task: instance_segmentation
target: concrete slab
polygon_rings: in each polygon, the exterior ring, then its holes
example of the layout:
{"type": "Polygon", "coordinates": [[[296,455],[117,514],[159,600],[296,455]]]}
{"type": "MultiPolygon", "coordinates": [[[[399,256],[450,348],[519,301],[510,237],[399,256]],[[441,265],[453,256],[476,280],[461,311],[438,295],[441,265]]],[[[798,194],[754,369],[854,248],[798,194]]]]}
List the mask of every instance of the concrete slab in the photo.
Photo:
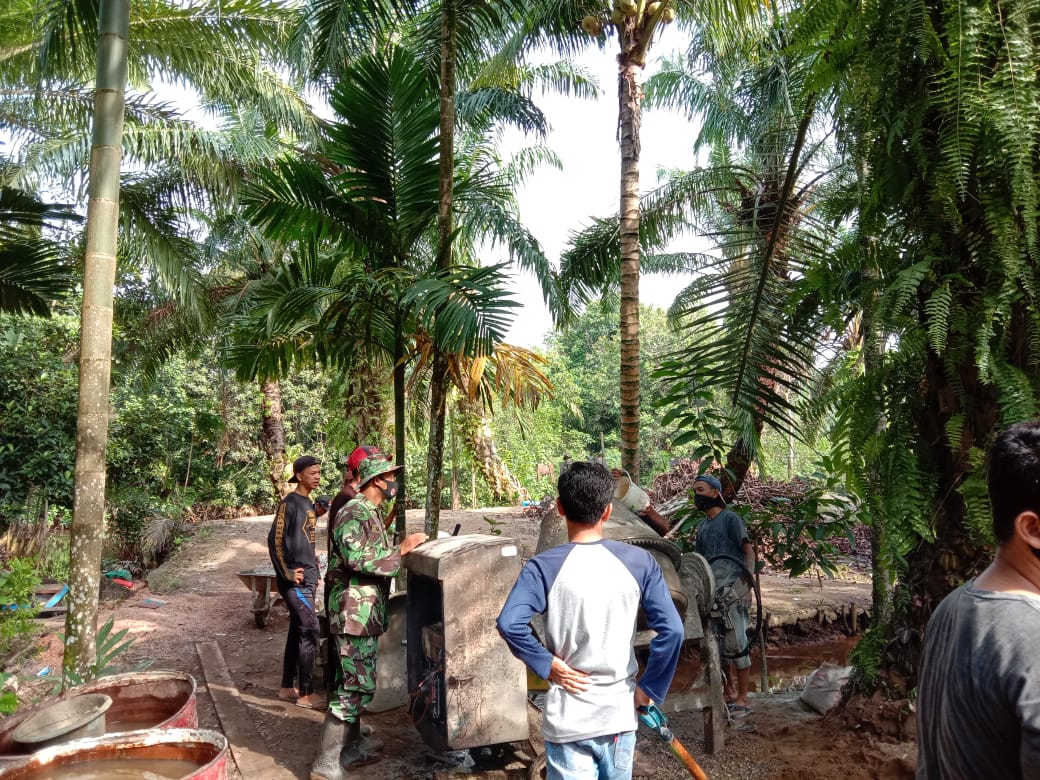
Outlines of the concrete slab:
{"type": "Polygon", "coordinates": [[[253,724],[251,715],[231,677],[217,642],[207,641],[194,643],[200,660],[210,696],[217,712],[222,730],[228,741],[231,755],[242,778],[249,780],[256,778],[267,780],[288,780],[297,776],[278,764],[273,757],[265,753],[267,748],[253,724]]]}

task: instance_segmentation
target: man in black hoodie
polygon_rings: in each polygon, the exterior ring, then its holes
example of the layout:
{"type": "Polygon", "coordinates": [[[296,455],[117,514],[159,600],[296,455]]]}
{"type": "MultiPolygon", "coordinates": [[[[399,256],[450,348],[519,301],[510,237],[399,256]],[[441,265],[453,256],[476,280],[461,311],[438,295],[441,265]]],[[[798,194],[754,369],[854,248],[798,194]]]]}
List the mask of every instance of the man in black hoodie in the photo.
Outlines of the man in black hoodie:
{"type": "Polygon", "coordinates": [[[289,481],[297,486],[280,503],[268,535],[269,552],[276,574],[277,587],[290,613],[290,624],[284,653],[282,678],[279,698],[285,700],[295,699],[298,706],[322,710],[326,705],[325,701],[313,691],[312,673],[319,635],[315,598],[319,572],[315,550],[316,524],[315,508],[309,497],[320,481],[322,464],[312,456],[304,455],[293,463],[293,475],[289,481]]]}

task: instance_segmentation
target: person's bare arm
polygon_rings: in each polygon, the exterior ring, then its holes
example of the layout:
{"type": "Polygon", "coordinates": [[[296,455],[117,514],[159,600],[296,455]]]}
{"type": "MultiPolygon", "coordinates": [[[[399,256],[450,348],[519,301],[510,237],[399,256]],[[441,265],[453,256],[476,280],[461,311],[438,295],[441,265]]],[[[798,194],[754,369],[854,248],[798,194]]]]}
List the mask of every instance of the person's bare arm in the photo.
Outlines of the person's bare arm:
{"type": "Polygon", "coordinates": [[[654,704],[653,700],[637,685],[634,695],[634,706],[638,709],[642,707],[646,707],[654,704]]]}
{"type": "Polygon", "coordinates": [[[665,536],[669,530],[669,526],[667,520],[650,505],[642,512],[637,515],[642,519],[660,535],[665,536]]]}
{"type": "Polygon", "coordinates": [[[750,541],[745,539],[742,545],[745,559],[745,564],[749,572],[753,575],[755,572],[756,558],[754,546],[750,541]]]}

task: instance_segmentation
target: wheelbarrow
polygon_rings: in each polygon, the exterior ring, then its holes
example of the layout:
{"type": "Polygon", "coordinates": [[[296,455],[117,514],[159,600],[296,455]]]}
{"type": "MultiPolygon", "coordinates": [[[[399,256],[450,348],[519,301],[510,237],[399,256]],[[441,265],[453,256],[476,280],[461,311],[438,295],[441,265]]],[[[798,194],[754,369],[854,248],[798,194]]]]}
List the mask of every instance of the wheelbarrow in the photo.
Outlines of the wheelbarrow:
{"type": "Polygon", "coordinates": [[[252,610],[257,628],[264,628],[268,617],[275,601],[279,596],[276,583],[276,575],[273,568],[261,566],[253,569],[239,572],[236,575],[240,580],[253,594],[252,610]]]}

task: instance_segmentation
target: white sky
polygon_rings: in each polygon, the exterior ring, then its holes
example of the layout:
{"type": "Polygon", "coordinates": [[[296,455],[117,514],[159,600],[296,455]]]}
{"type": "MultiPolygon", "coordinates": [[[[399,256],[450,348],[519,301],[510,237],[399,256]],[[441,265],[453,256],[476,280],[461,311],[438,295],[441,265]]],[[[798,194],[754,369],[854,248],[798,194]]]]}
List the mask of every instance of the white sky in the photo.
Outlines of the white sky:
{"type": "MultiPolygon", "coordinates": [[[[602,94],[596,102],[547,94],[535,99],[553,127],[544,144],[556,153],[564,165],[563,172],[546,167],[535,173],[517,194],[522,220],[541,243],[549,258],[556,263],[571,233],[590,223],[590,217],[617,215],[620,184],[620,153],[616,138],[618,112],[616,42],[604,50],[590,49],[579,60],[599,82],[602,94]]],[[[670,112],[656,110],[643,112],[641,131],[640,186],[643,193],[656,187],[658,167],[689,169],[696,165],[692,149],[694,129],[686,119],[670,112]]],[[[534,276],[517,271],[514,287],[523,305],[505,341],[521,346],[540,346],[552,323],[534,276]]],[[[689,278],[642,275],[640,282],[641,302],[667,308],[689,278]]],[[[656,42],[644,78],[654,71],[657,57],[681,48],[683,41],[674,28],[666,28],[661,40],[656,42]]],[[[514,151],[536,142],[516,131],[507,133],[502,154],[507,157],[514,151]]]]}

